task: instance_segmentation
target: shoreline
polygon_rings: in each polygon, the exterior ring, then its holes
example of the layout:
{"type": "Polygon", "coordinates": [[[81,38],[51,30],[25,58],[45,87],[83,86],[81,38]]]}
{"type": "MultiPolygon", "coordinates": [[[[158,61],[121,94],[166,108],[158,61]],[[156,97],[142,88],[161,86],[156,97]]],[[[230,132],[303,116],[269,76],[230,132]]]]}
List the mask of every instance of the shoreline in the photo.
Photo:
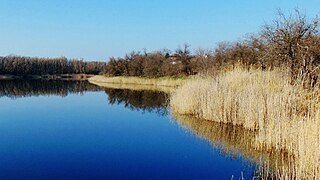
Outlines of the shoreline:
{"type": "Polygon", "coordinates": [[[122,76],[116,77],[108,77],[100,75],[99,75],[88,78],[88,82],[97,85],[101,87],[117,89],[141,90],[161,91],[163,92],[170,93],[174,91],[178,87],[185,83],[188,79],[188,78],[182,79],[184,78],[177,78],[165,77],[157,78],[135,77],[126,77],[122,76]]]}

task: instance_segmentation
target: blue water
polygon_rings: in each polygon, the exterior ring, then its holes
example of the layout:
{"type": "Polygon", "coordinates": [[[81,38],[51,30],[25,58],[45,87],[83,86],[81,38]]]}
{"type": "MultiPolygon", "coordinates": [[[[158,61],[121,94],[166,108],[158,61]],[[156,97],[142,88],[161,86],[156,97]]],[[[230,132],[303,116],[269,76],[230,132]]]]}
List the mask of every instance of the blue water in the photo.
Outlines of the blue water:
{"type": "Polygon", "coordinates": [[[231,159],[220,153],[210,145],[208,141],[198,137],[191,132],[181,127],[168,115],[163,116],[153,111],[134,110],[125,107],[123,103],[108,104],[108,94],[103,91],[96,91],[79,94],[69,94],[65,97],[57,96],[37,96],[13,98],[0,97],[0,179],[230,179],[233,174],[237,180],[243,171],[247,178],[252,176],[253,168],[248,166],[244,158],[231,159]]]}

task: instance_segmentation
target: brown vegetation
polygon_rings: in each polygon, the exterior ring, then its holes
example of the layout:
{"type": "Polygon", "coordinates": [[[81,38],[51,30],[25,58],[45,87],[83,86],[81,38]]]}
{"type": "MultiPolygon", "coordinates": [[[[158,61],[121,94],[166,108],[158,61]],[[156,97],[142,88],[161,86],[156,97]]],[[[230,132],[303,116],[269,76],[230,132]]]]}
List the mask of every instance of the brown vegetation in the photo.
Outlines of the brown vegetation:
{"type": "Polygon", "coordinates": [[[179,48],[176,50],[175,54],[171,55],[169,53],[167,50],[150,53],[146,53],[141,54],[140,52],[133,52],[129,54],[122,58],[117,59],[113,58],[110,59],[104,72],[109,76],[137,76],[152,77],[175,76],[187,76],[193,74],[191,66],[191,59],[192,57],[188,48],[188,45],[184,45],[183,49],[179,48]]]}
{"type": "Polygon", "coordinates": [[[42,58],[32,57],[10,56],[0,57],[0,74],[4,74],[20,76],[37,75],[46,75],[69,74],[99,74],[104,70],[106,63],[102,62],[86,62],[82,60],[69,60],[63,57],[59,58],[42,58]]]}

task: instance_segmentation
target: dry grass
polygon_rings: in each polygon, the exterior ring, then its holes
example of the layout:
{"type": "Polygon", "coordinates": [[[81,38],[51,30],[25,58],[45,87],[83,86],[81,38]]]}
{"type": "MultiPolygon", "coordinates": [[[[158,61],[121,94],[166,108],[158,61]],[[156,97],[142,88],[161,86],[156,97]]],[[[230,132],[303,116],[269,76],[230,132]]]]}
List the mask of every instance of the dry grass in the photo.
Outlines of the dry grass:
{"type": "Polygon", "coordinates": [[[256,151],[275,152],[285,152],[293,156],[291,163],[285,168],[279,169],[276,173],[279,179],[320,179],[320,119],[320,90],[316,89],[311,92],[306,90],[299,86],[294,86],[290,85],[288,75],[278,70],[271,71],[251,70],[247,71],[241,68],[235,68],[234,70],[226,72],[214,78],[202,78],[191,80],[187,82],[176,90],[172,96],[170,101],[170,105],[173,112],[179,114],[183,114],[194,115],[200,118],[220,122],[236,125],[240,125],[249,130],[255,132],[253,147],[256,151]]]}
{"type": "Polygon", "coordinates": [[[172,92],[179,86],[186,82],[186,79],[178,78],[171,78],[167,77],[163,78],[154,78],[132,77],[113,77],[99,76],[95,76],[91,78],[89,78],[89,82],[95,84],[99,86],[110,88],[121,89],[142,90],[146,90],[161,91],[168,93],[172,92]]]}

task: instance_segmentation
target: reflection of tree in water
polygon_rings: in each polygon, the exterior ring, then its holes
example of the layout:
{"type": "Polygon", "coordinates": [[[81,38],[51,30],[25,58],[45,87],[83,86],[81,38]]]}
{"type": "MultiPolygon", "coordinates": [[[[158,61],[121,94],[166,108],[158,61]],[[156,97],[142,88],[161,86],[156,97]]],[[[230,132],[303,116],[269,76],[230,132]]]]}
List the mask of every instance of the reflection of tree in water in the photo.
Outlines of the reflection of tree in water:
{"type": "Polygon", "coordinates": [[[124,104],[124,106],[131,109],[132,110],[139,110],[151,112],[155,112],[160,115],[167,115],[168,113],[167,114],[166,102],[168,98],[166,93],[162,92],[152,91],[137,91],[125,89],[110,89],[108,88],[104,90],[108,95],[108,100],[110,104],[124,104]]]}
{"type": "MultiPolygon", "coordinates": [[[[65,97],[69,94],[79,93],[81,94],[87,91],[99,91],[103,90],[103,89],[86,81],[74,81],[52,80],[2,80],[0,83],[0,97],[6,97],[15,98],[37,96],[48,96],[52,95],[65,97]]],[[[135,110],[139,110],[151,112],[155,112],[160,115],[166,115],[167,113],[166,104],[167,96],[164,92],[150,91],[135,91],[123,89],[105,89],[105,91],[108,95],[108,99],[110,104],[124,104],[128,108],[135,110]]]]}
{"type": "Polygon", "coordinates": [[[254,176],[259,179],[276,179],[280,178],[289,179],[296,179],[294,178],[288,178],[291,177],[295,177],[294,174],[296,166],[294,157],[288,153],[284,151],[279,152],[275,151],[258,151],[255,145],[255,141],[258,134],[258,132],[249,130],[241,126],[236,126],[228,124],[205,120],[187,116],[173,114],[174,118],[180,126],[190,131],[194,134],[210,142],[211,145],[223,155],[232,158],[244,157],[248,160],[249,164],[253,163],[252,165],[256,166],[256,171],[254,176]]]}
{"type": "Polygon", "coordinates": [[[64,97],[71,93],[82,93],[86,91],[99,91],[102,89],[85,81],[73,81],[51,80],[2,80],[0,83],[0,97],[6,96],[12,98],[27,97],[34,96],[49,95],[60,96],[64,97]]]}

